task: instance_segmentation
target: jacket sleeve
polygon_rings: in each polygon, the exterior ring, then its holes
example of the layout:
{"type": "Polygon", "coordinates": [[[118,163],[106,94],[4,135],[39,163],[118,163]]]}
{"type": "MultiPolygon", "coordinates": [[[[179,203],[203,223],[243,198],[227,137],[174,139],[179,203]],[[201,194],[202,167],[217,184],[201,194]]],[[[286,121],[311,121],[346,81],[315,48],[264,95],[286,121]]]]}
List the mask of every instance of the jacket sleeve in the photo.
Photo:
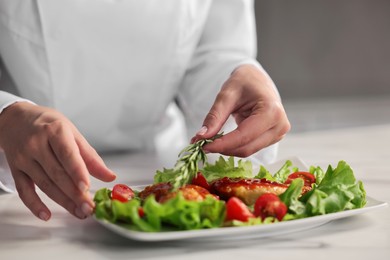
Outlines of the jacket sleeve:
{"type": "MultiPolygon", "coordinates": [[[[228,78],[235,68],[243,64],[252,64],[263,70],[260,64],[256,61],[257,47],[256,29],[253,0],[215,0],[211,5],[201,38],[196,49],[181,86],[178,98],[179,105],[185,117],[188,135],[192,137],[200,127],[214,100],[222,85],[228,78]]],[[[273,145],[262,150],[252,156],[262,163],[271,162],[276,158],[277,150],[277,145],[273,145]]],[[[228,132],[237,126],[234,121],[230,118],[222,131],[228,132]]]]}
{"type": "Polygon", "coordinates": [[[185,116],[189,136],[193,135],[197,129],[201,127],[202,122],[222,85],[236,67],[247,62],[259,66],[256,60],[256,34],[254,13],[252,0],[215,0],[211,5],[201,38],[184,77],[180,90],[178,98],[178,102],[185,116]]]}
{"type": "MultiPolygon", "coordinates": [[[[13,104],[17,102],[27,102],[34,103],[28,100],[17,96],[13,94],[9,93],[5,91],[0,90],[0,116],[4,109],[13,104]]],[[[1,90],[1,86],[0,88],[1,90]]]]}
{"type": "Polygon", "coordinates": [[[21,102],[21,101],[33,103],[33,102],[26,99],[18,96],[15,92],[16,91],[12,81],[5,68],[0,56],[0,116],[4,109],[13,104],[17,102],[21,102]]]}
{"type": "Polygon", "coordinates": [[[0,148],[0,195],[2,191],[9,192],[15,192],[16,188],[15,187],[14,180],[13,180],[11,172],[6,159],[4,152],[0,148]]]}
{"type": "MultiPolygon", "coordinates": [[[[12,192],[15,188],[14,189],[14,184],[8,164],[5,156],[3,151],[0,146],[0,194],[2,192],[1,191],[12,192]]],[[[0,115],[1,117],[1,112],[8,106],[13,103],[19,98],[13,95],[1,90],[4,88],[2,86],[2,78],[4,78],[2,73],[1,66],[0,69],[0,115]]]]}

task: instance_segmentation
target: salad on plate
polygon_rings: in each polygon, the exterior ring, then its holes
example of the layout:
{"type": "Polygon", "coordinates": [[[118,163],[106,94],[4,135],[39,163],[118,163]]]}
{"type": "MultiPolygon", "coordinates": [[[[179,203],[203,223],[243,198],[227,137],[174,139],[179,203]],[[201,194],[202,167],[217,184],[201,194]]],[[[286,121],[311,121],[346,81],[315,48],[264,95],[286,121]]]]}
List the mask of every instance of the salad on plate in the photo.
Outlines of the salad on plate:
{"type": "Polygon", "coordinates": [[[202,149],[203,145],[219,137],[218,135],[212,139],[202,140],[188,146],[180,153],[177,161],[173,168],[158,170],[154,177],[154,184],[136,189],[123,184],[116,184],[112,189],[106,188],[101,189],[96,192],[94,198],[96,205],[94,214],[97,219],[107,221],[133,231],[150,232],[159,232],[208,229],[241,226],[261,225],[306,218],[360,208],[364,207],[367,201],[363,183],[355,178],[352,168],[344,161],[340,161],[334,166],[329,165],[326,171],[317,166],[312,166],[307,170],[301,170],[288,159],[276,172],[271,172],[261,165],[258,169],[254,169],[251,161],[237,158],[220,156],[215,162],[208,162],[207,157],[202,149]]]}

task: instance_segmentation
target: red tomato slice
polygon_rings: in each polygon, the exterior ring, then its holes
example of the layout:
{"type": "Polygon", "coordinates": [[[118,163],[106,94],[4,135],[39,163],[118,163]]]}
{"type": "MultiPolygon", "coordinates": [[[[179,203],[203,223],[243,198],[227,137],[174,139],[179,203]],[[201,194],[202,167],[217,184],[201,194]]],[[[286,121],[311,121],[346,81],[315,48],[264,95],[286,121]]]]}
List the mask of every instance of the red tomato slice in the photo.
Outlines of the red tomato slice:
{"type": "Polygon", "coordinates": [[[227,221],[232,220],[238,220],[244,222],[248,222],[249,218],[253,218],[255,217],[253,214],[245,204],[245,203],[240,200],[240,199],[236,197],[232,197],[227,201],[226,206],[226,219],[227,221]]]}
{"type": "Polygon", "coordinates": [[[293,180],[297,178],[302,178],[304,181],[304,185],[306,186],[310,186],[310,188],[312,184],[316,182],[316,178],[315,177],[312,173],[308,172],[298,171],[300,172],[295,172],[289,175],[286,181],[285,180],[285,184],[290,184],[293,180]]]}
{"type": "Polygon", "coordinates": [[[131,188],[124,184],[115,184],[113,188],[111,194],[111,199],[113,200],[117,200],[122,202],[126,202],[134,197],[134,192],[131,188]]]}
{"type": "Polygon", "coordinates": [[[254,207],[254,215],[257,217],[261,217],[262,221],[263,220],[267,217],[274,217],[280,221],[281,221],[286,214],[287,212],[287,207],[280,199],[277,195],[270,193],[266,193],[259,196],[259,197],[256,201],[254,207]]]}
{"type": "Polygon", "coordinates": [[[145,215],[145,213],[143,208],[141,207],[139,207],[138,210],[138,214],[142,219],[145,215]]]}
{"type": "Polygon", "coordinates": [[[210,186],[203,174],[200,172],[198,172],[194,178],[192,180],[191,184],[199,186],[204,188],[208,190],[210,190],[210,186]]]}

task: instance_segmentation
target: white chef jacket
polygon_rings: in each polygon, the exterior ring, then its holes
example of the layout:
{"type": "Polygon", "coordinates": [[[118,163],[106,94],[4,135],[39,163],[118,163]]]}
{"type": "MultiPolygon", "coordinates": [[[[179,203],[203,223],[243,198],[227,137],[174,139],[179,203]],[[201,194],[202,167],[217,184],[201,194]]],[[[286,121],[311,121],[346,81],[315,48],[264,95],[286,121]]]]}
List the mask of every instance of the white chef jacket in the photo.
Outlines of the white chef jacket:
{"type": "Polygon", "coordinates": [[[166,146],[178,144],[181,139],[188,144],[187,136],[174,131],[171,125],[181,126],[180,115],[183,115],[190,137],[200,127],[220,88],[231,72],[240,64],[249,63],[260,66],[256,61],[256,34],[252,0],[82,0],[55,1],[51,0],[0,0],[0,55],[1,59],[0,110],[17,101],[26,100],[59,110],[72,121],[93,147],[99,151],[154,149],[158,134],[169,128],[173,134],[163,135],[166,146]],[[181,114],[177,108],[174,103],[179,104],[181,114]]]}

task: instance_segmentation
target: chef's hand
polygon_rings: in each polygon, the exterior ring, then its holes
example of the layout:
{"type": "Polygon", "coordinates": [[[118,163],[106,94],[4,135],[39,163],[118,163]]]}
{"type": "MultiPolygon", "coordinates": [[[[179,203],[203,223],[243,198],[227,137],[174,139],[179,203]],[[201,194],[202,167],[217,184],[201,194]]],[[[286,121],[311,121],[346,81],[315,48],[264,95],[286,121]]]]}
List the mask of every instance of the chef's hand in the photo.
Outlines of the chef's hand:
{"type": "Polygon", "coordinates": [[[290,129],[290,125],[279,96],[276,90],[273,82],[265,72],[252,65],[242,65],[233,72],[228,80],[224,83],[203,123],[202,127],[192,139],[192,142],[205,138],[210,138],[219,132],[231,114],[237,123],[236,129],[211,143],[204,146],[205,152],[217,153],[242,157],[246,157],[264,148],[281,140],[290,129]]]}
{"type": "Polygon", "coordinates": [[[42,201],[35,190],[35,184],[53,200],[78,218],[85,218],[93,212],[94,204],[89,194],[90,183],[89,178],[90,174],[103,181],[111,181],[115,179],[114,173],[106,167],[102,159],[83,137],[76,128],[65,116],[54,110],[24,102],[18,102],[5,109],[0,116],[0,146],[4,151],[14,179],[17,190],[21,199],[34,215],[43,220],[48,220],[51,216],[51,212],[42,201]]]}

